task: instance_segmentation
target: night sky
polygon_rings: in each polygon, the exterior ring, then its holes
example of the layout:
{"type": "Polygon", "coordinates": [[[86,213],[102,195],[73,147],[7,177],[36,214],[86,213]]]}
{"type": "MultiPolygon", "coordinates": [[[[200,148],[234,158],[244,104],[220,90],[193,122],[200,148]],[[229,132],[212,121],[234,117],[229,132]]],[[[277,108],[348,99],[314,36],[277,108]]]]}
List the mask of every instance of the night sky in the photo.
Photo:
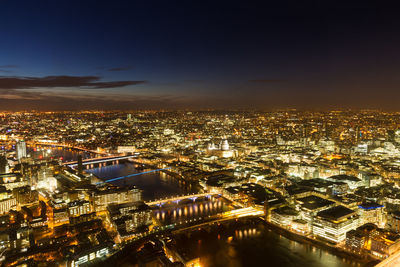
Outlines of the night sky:
{"type": "Polygon", "coordinates": [[[307,109],[358,108],[376,108],[400,111],[400,17],[396,7],[372,5],[361,2],[351,5],[339,4],[339,1],[279,1],[258,5],[249,1],[217,3],[202,1],[22,1],[1,1],[0,12],[0,110],[166,109],[202,109],[206,108],[233,109],[249,108],[264,109],[293,107],[307,109]]]}

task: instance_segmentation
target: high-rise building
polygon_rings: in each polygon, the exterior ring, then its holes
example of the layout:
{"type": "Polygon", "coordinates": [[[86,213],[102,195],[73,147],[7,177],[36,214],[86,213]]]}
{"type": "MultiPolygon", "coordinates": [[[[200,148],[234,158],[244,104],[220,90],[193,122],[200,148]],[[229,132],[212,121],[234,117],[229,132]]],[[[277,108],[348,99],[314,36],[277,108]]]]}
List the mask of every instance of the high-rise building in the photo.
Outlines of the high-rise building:
{"type": "Polygon", "coordinates": [[[16,156],[18,161],[19,161],[23,158],[27,156],[26,149],[26,145],[25,141],[21,140],[23,141],[18,141],[16,144],[16,156]]]}

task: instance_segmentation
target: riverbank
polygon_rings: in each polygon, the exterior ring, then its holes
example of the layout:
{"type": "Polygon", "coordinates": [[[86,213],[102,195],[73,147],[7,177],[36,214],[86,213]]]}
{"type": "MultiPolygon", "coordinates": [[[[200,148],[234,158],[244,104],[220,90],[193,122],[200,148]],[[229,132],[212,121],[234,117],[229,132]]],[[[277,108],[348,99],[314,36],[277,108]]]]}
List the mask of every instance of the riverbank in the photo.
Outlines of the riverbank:
{"type": "Polygon", "coordinates": [[[263,219],[259,219],[264,223],[264,225],[268,228],[285,237],[291,240],[296,241],[300,243],[307,244],[321,248],[330,252],[338,256],[351,259],[357,261],[361,263],[365,266],[374,266],[380,262],[370,257],[364,257],[360,255],[354,254],[350,252],[334,246],[328,244],[320,240],[311,238],[301,235],[297,234],[286,229],[271,223],[263,219]]]}
{"type": "MultiPolygon", "coordinates": [[[[188,184],[182,182],[178,182],[177,174],[171,175],[168,170],[167,174],[172,178],[166,179],[165,175],[160,173],[139,175],[134,178],[119,183],[118,186],[122,186],[134,184],[141,188],[145,194],[145,199],[152,200],[166,192],[170,195],[174,195],[177,189],[188,184]]],[[[367,266],[371,261],[371,259],[356,255],[344,250],[330,245],[320,240],[310,238],[294,233],[262,220],[263,228],[267,231],[268,229],[272,230],[271,232],[278,234],[290,240],[296,241],[301,244],[303,244],[307,247],[315,247],[321,250],[328,252],[332,255],[358,263],[363,266],[367,266]]],[[[135,165],[143,163],[129,161],[130,164],[121,164],[117,166],[108,166],[97,170],[99,179],[105,179],[109,177],[128,175],[135,171],[135,165]]],[[[154,169],[159,167],[149,165],[145,165],[144,168],[154,169]]],[[[179,195],[186,192],[178,193],[179,195]]]]}
{"type": "MultiPolygon", "coordinates": [[[[179,181],[181,181],[187,184],[189,184],[196,189],[196,194],[197,192],[201,192],[203,191],[198,181],[194,180],[188,180],[186,179],[181,175],[177,173],[167,169],[163,169],[159,171],[163,173],[164,173],[174,178],[179,181]]],[[[128,159],[127,161],[135,165],[140,165],[144,167],[144,169],[152,169],[150,170],[160,169],[160,167],[153,165],[148,164],[139,162],[134,160],[135,159],[128,159]]]]}

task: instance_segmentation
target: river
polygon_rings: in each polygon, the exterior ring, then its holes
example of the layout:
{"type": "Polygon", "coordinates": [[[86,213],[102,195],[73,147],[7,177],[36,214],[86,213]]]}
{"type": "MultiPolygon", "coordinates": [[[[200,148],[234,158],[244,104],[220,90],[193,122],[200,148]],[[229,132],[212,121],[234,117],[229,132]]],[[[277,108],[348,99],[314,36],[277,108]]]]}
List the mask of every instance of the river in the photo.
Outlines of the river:
{"type": "MultiPolygon", "coordinates": [[[[232,266],[236,267],[259,266],[277,266],[281,267],[288,266],[304,267],[313,266],[339,267],[362,266],[359,262],[337,256],[330,252],[311,245],[290,240],[272,231],[257,221],[248,221],[244,224],[239,222],[215,228],[210,231],[198,230],[183,234],[174,237],[174,241],[181,247],[186,249],[194,258],[199,257],[202,267],[232,266]]],[[[183,183],[162,172],[144,174],[113,182],[116,186],[135,185],[143,191],[143,200],[152,200],[172,196],[197,192],[191,186],[183,183]]],[[[86,170],[104,180],[145,171],[136,169],[133,163],[123,163],[86,170]]],[[[81,153],[73,150],[54,148],[49,148],[48,153],[55,157],[63,157],[64,161],[76,160],[77,155],[81,153]]],[[[158,218],[166,223],[173,219],[169,216],[180,217],[180,208],[176,212],[172,211],[164,215],[155,213],[158,218]]],[[[198,207],[192,206],[193,213],[200,212],[200,207],[205,207],[207,203],[198,203],[198,207]]],[[[223,209],[223,205],[217,203],[214,210],[223,209]]],[[[127,261],[123,266],[134,266],[133,262],[127,261]]],[[[185,207],[181,207],[182,213],[185,214],[185,207]]],[[[190,213],[190,204],[187,209],[189,217],[190,213]]],[[[84,158],[92,156],[84,153],[84,158]]]]}
{"type": "MultiPolygon", "coordinates": [[[[225,266],[277,266],[281,267],[286,266],[325,266],[330,267],[349,266],[362,266],[359,262],[337,256],[330,252],[311,245],[300,243],[286,238],[276,233],[257,222],[243,225],[239,224],[232,224],[227,228],[223,228],[210,231],[194,231],[189,234],[182,234],[174,238],[180,247],[188,249],[195,257],[199,257],[202,267],[225,266]]],[[[114,182],[117,186],[134,185],[143,190],[143,200],[150,200],[187,193],[192,191],[165,173],[159,172],[145,174],[128,178],[124,181],[119,180],[114,182]]],[[[133,163],[124,163],[87,170],[102,179],[108,179],[145,171],[136,169],[133,163]]],[[[178,208],[164,214],[155,212],[155,216],[162,221],[176,221],[175,217],[179,217],[180,213],[185,214],[185,207],[178,208]]],[[[187,207],[188,215],[200,211],[200,207],[205,207],[205,203],[187,207]]],[[[223,204],[218,204],[218,200],[213,202],[217,203],[213,209],[223,209],[223,204]]],[[[125,262],[124,266],[133,266],[129,262],[125,262]]]]}
{"type": "Polygon", "coordinates": [[[191,259],[198,257],[202,267],[220,267],[232,266],[236,267],[259,266],[277,266],[315,267],[319,266],[330,267],[338,267],[363,266],[359,262],[337,256],[323,249],[318,248],[314,246],[293,241],[272,231],[257,219],[234,222],[228,225],[219,225],[207,230],[196,230],[189,233],[177,235],[173,239],[177,247],[181,248],[182,254],[186,255],[191,259]]]}
{"type": "MultiPolygon", "coordinates": [[[[191,193],[196,193],[196,189],[189,184],[185,184],[184,182],[180,181],[163,172],[154,172],[152,173],[147,173],[112,182],[112,184],[119,186],[134,185],[142,190],[142,197],[144,201],[154,200],[167,197],[191,193]]],[[[131,174],[149,171],[151,169],[137,170],[134,163],[122,163],[120,164],[110,165],[91,169],[86,171],[94,174],[99,178],[104,180],[124,176],[131,174]]]]}

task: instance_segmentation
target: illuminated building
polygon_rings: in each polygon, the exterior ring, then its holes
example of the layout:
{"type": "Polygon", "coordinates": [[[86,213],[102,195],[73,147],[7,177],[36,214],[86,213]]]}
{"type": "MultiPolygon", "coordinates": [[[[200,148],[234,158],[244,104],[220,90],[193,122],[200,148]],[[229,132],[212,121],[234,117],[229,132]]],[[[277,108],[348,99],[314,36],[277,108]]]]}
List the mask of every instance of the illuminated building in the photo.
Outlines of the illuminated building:
{"type": "Polygon", "coordinates": [[[53,192],[57,189],[58,185],[57,179],[53,177],[46,177],[46,178],[39,180],[36,187],[38,189],[45,189],[51,192],[53,192]]]}
{"type": "Polygon", "coordinates": [[[4,186],[0,186],[0,200],[7,199],[9,196],[10,191],[5,188],[4,186]]]}
{"type": "Polygon", "coordinates": [[[400,233],[400,211],[393,211],[388,214],[387,225],[389,228],[391,230],[395,232],[400,233]]]}
{"type": "Polygon", "coordinates": [[[6,186],[5,187],[9,190],[11,190],[15,188],[24,186],[28,184],[28,181],[23,179],[22,178],[20,174],[14,173],[11,173],[7,174],[0,174],[1,183],[0,185],[6,186]]]}
{"type": "Polygon", "coordinates": [[[32,219],[29,223],[30,227],[35,228],[43,227],[48,225],[48,222],[47,217],[36,217],[32,219]]]}
{"type": "Polygon", "coordinates": [[[400,235],[381,229],[379,229],[378,234],[371,238],[371,253],[376,256],[383,258],[385,258],[391,255],[400,250],[400,235]]]}
{"type": "Polygon", "coordinates": [[[104,243],[106,244],[99,244],[91,247],[87,249],[84,249],[74,254],[72,259],[67,266],[72,267],[76,267],[84,265],[85,263],[87,264],[96,260],[103,259],[109,254],[111,245],[113,245],[109,243],[104,243]]]}
{"type": "Polygon", "coordinates": [[[380,227],[384,226],[383,215],[383,210],[384,206],[376,203],[366,203],[358,206],[359,208],[359,212],[358,212],[360,216],[359,225],[363,225],[367,223],[371,223],[375,224],[380,227]]]}
{"type": "Polygon", "coordinates": [[[318,212],[313,221],[313,234],[335,243],[340,243],[346,239],[346,233],[351,230],[356,228],[358,224],[358,217],[356,212],[343,206],[337,206],[318,212]]]}
{"type": "Polygon", "coordinates": [[[346,235],[346,248],[349,250],[358,254],[360,254],[365,250],[367,251],[371,249],[371,238],[375,235],[376,235],[377,226],[374,224],[369,223],[361,226],[354,230],[350,230],[346,235]]]}
{"type": "Polygon", "coordinates": [[[125,154],[134,153],[135,151],[135,146],[118,146],[117,149],[117,153],[120,154],[125,154]]]}
{"type": "Polygon", "coordinates": [[[271,210],[271,216],[270,218],[271,222],[282,227],[290,227],[293,221],[299,217],[299,212],[297,211],[293,208],[286,206],[285,206],[271,210]]]}
{"type": "Polygon", "coordinates": [[[362,153],[364,154],[368,153],[368,144],[360,144],[356,146],[354,150],[355,153],[362,153]]]}
{"type": "Polygon", "coordinates": [[[221,140],[220,144],[217,146],[214,145],[214,143],[210,143],[207,148],[207,152],[209,155],[213,155],[224,158],[229,158],[234,156],[235,155],[235,151],[231,149],[230,148],[228,141],[225,139],[223,140],[221,140]]]}
{"type": "Polygon", "coordinates": [[[308,223],[307,222],[307,221],[300,219],[296,219],[292,221],[290,226],[291,230],[302,234],[308,234],[310,232],[310,228],[308,223]]]}
{"type": "Polygon", "coordinates": [[[90,205],[89,201],[79,200],[78,200],[68,203],[68,213],[70,217],[75,217],[91,213],[92,211],[91,205],[90,205]]]}
{"type": "Polygon", "coordinates": [[[127,187],[123,188],[121,187],[117,188],[116,186],[111,188],[107,188],[103,190],[97,190],[92,193],[92,197],[94,205],[95,212],[104,211],[107,209],[107,205],[114,204],[120,204],[130,202],[135,202],[141,200],[141,192],[138,188],[134,187],[127,187]]]}
{"type": "Polygon", "coordinates": [[[14,188],[13,190],[13,194],[16,199],[18,204],[21,205],[23,205],[31,203],[38,201],[39,195],[37,191],[35,190],[31,190],[30,186],[24,186],[22,187],[14,188]]]}
{"type": "Polygon", "coordinates": [[[132,202],[121,204],[112,204],[107,207],[108,214],[110,219],[120,235],[123,236],[135,232],[140,229],[144,228],[152,223],[151,215],[152,211],[150,207],[143,202],[139,201],[137,202],[132,202]]]}
{"type": "Polygon", "coordinates": [[[170,135],[174,134],[174,130],[172,129],[164,129],[163,134],[166,135],[170,135]]]}
{"type": "Polygon", "coordinates": [[[69,222],[69,217],[68,210],[65,206],[65,208],[56,208],[52,210],[53,218],[53,222],[54,226],[58,226],[64,224],[68,224],[69,222]]]}
{"type": "Polygon", "coordinates": [[[321,175],[319,175],[319,170],[318,166],[305,164],[303,163],[291,163],[293,164],[289,164],[287,168],[288,168],[287,173],[291,176],[301,177],[303,179],[308,179],[317,178],[321,175]]]}
{"type": "Polygon", "coordinates": [[[230,150],[229,149],[229,144],[227,140],[226,139],[222,141],[220,145],[221,150],[226,151],[230,150]]]}
{"type": "Polygon", "coordinates": [[[6,199],[0,200],[0,214],[6,213],[7,212],[11,209],[15,209],[17,204],[17,200],[15,198],[11,197],[6,199]]]}
{"type": "Polygon", "coordinates": [[[296,200],[297,203],[299,207],[299,209],[301,213],[301,218],[305,220],[310,224],[310,228],[312,229],[313,225],[313,219],[316,214],[320,211],[327,209],[335,205],[335,202],[326,199],[313,195],[308,195],[310,196],[303,197],[296,200]]]}
{"type": "Polygon", "coordinates": [[[19,162],[21,159],[26,157],[27,155],[26,149],[26,145],[25,141],[21,140],[23,141],[18,141],[16,144],[16,157],[19,162]]]}
{"type": "Polygon", "coordinates": [[[335,175],[327,178],[325,178],[329,181],[336,182],[342,182],[347,183],[350,189],[353,190],[359,187],[364,186],[365,186],[365,182],[362,180],[356,177],[347,175],[335,175]]]}

